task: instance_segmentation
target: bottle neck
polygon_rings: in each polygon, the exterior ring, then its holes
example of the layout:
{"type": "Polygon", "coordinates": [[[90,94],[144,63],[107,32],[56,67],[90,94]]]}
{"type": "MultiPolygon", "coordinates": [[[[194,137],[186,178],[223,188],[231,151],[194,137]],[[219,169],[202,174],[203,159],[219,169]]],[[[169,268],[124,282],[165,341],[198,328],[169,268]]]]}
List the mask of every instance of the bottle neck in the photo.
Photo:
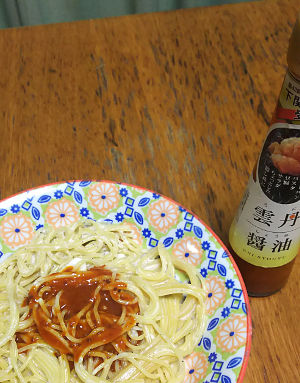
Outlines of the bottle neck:
{"type": "Polygon", "coordinates": [[[279,97],[277,106],[273,115],[271,124],[278,122],[299,125],[300,123],[300,81],[289,69],[286,73],[279,97]]]}

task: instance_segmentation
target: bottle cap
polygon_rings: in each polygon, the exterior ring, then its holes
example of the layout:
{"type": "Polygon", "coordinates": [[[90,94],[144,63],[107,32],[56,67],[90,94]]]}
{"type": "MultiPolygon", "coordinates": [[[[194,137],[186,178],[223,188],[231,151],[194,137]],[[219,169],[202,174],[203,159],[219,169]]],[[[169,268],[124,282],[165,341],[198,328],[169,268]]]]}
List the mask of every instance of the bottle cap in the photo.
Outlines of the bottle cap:
{"type": "Polygon", "coordinates": [[[300,79],[300,14],[299,14],[295,25],[289,42],[289,45],[287,57],[288,66],[291,73],[298,79],[300,79]]]}

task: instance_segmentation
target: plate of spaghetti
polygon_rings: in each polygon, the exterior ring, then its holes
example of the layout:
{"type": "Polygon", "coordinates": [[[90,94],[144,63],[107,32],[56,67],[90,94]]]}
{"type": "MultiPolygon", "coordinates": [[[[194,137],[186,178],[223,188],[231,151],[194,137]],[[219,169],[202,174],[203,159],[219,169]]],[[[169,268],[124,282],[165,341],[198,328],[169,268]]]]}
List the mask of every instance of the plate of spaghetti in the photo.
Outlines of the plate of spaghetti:
{"type": "Polygon", "coordinates": [[[150,383],[234,383],[242,381],[250,352],[251,326],[248,298],[240,273],[221,241],[200,219],[175,202],[152,191],[135,186],[107,181],[71,181],[43,186],[23,192],[0,202],[0,382],[99,383],[115,382],[150,383]]]}

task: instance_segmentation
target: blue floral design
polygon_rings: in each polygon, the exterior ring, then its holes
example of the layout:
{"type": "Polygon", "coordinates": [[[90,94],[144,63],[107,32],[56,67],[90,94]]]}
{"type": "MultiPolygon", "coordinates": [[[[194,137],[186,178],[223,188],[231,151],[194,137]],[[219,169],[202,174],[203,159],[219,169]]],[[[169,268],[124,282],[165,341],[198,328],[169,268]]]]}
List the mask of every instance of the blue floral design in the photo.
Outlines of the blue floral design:
{"type": "Polygon", "coordinates": [[[210,243],[208,241],[204,241],[202,244],[202,249],[204,250],[208,250],[210,247],[210,243]]]}
{"type": "Polygon", "coordinates": [[[38,224],[35,229],[36,231],[44,227],[44,225],[40,224],[38,224]]]}
{"type": "Polygon", "coordinates": [[[203,278],[207,278],[206,277],[208,273],[207,274],[207,269],[206,268],[202,268],[200,271],[201,274],[203,278]]]}
{"type": "Polygon", "coordinates": [[[181,206],[179,206],[179,210],[180,212],[184,212],[187,210],[185,209],[181,206]]]}
{"type": "Polygon", "coordinates": [[[202,336],[198,344],[199,348],[200,347],[203,339],[203,336],[202,336]]]}
{"type": "Polygon", "coordinates": [[[11,212],[15,214],[19,212],[20,210],[20,209],[19,205],[15,204],[11,206],[11,212]]]}
{"type": "Polygon", "coordinates": [[[235,283],[232,279],[228,279],[225,283],[225,285],[227,288],[228,289],[233,288],[235,284],[235,283]]]}
{"type": "Polygon", "coordinates": [[[122,222],[124,219],[124,215],[123,214],[119,212],[119,214],[118,212],[115,216],[116,221],[118,222],[122,222]]]}
{"type": "Polygon", "coordinates": [[[57,199],[59,199],[63,197],[63,192],[61,190],[57,190],[56,192],[55,190],[54,197],[57,199]]]}
{"type": "Polygon", "coordinates": [[[181,229],[177,229],[175,234],[178,239],[182,238],[184,234],[184,231],[181,229]]]}
{"type": "Polygon", "coordinates": [[[142,233],[145,238],[150,238],[151,234],[151,231],[147,228],[146,228],[142,230],[142,233]]]}
{"type": "Polygon", "coordinates": [[[217,354],[214,352],[213,352],[209,354],[208,361],[211,363],[215,361],[216,361],[217,357],[217,354]]]}
{"type": "Polygon", "coordinates": [[[80,213],[83,217],[87,217],[89,214],[90,213],[88,209],[86,208],[82,208],[80,209],[80,213]]]}
{"type": "Polygon", "coordinates": [[[124,197],[128,195],[128,190],[125,188],[121,188],[119,192],[122,197],[124,197]]]}
{"type": "Polygon", "coordinates": [[[223,309],[221,313],[222,317],[224,318],[228,317],[230,313],[230,309],[227,307],[223,308],[223,309]]]}
{"type": "Polygon", "coordinates": [[[153,198],[155,199],[159,199],[160,197],[160,195],[155,193],[153,193],[153,198]]]}

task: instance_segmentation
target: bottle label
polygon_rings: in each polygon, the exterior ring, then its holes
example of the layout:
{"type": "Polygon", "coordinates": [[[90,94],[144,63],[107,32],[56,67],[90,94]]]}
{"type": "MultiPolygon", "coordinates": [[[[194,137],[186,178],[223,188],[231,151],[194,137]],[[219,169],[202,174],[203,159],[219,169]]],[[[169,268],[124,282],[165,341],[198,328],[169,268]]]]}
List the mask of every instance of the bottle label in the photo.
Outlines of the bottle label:
{"type": "Polygon", "coordinates": [[[294,124],[300,124],[300,81],[296,80],[291,73],[287,71],[282,87],[278,103],[278,105],[273,118],[273,122],[284,122],[288,121],[294,124]]]}
{"type": "Polygon", "coordinates": [[[271,127],[262,149],[258,165],[250,179],[248,186],[238,212],[230,228],[229,239],[233,250],[243,259],[251,264],[263,267],[278,267],[290,262],[298,253],[300,246],[300,126],[283,123],[275,123],[271,127]]]}

